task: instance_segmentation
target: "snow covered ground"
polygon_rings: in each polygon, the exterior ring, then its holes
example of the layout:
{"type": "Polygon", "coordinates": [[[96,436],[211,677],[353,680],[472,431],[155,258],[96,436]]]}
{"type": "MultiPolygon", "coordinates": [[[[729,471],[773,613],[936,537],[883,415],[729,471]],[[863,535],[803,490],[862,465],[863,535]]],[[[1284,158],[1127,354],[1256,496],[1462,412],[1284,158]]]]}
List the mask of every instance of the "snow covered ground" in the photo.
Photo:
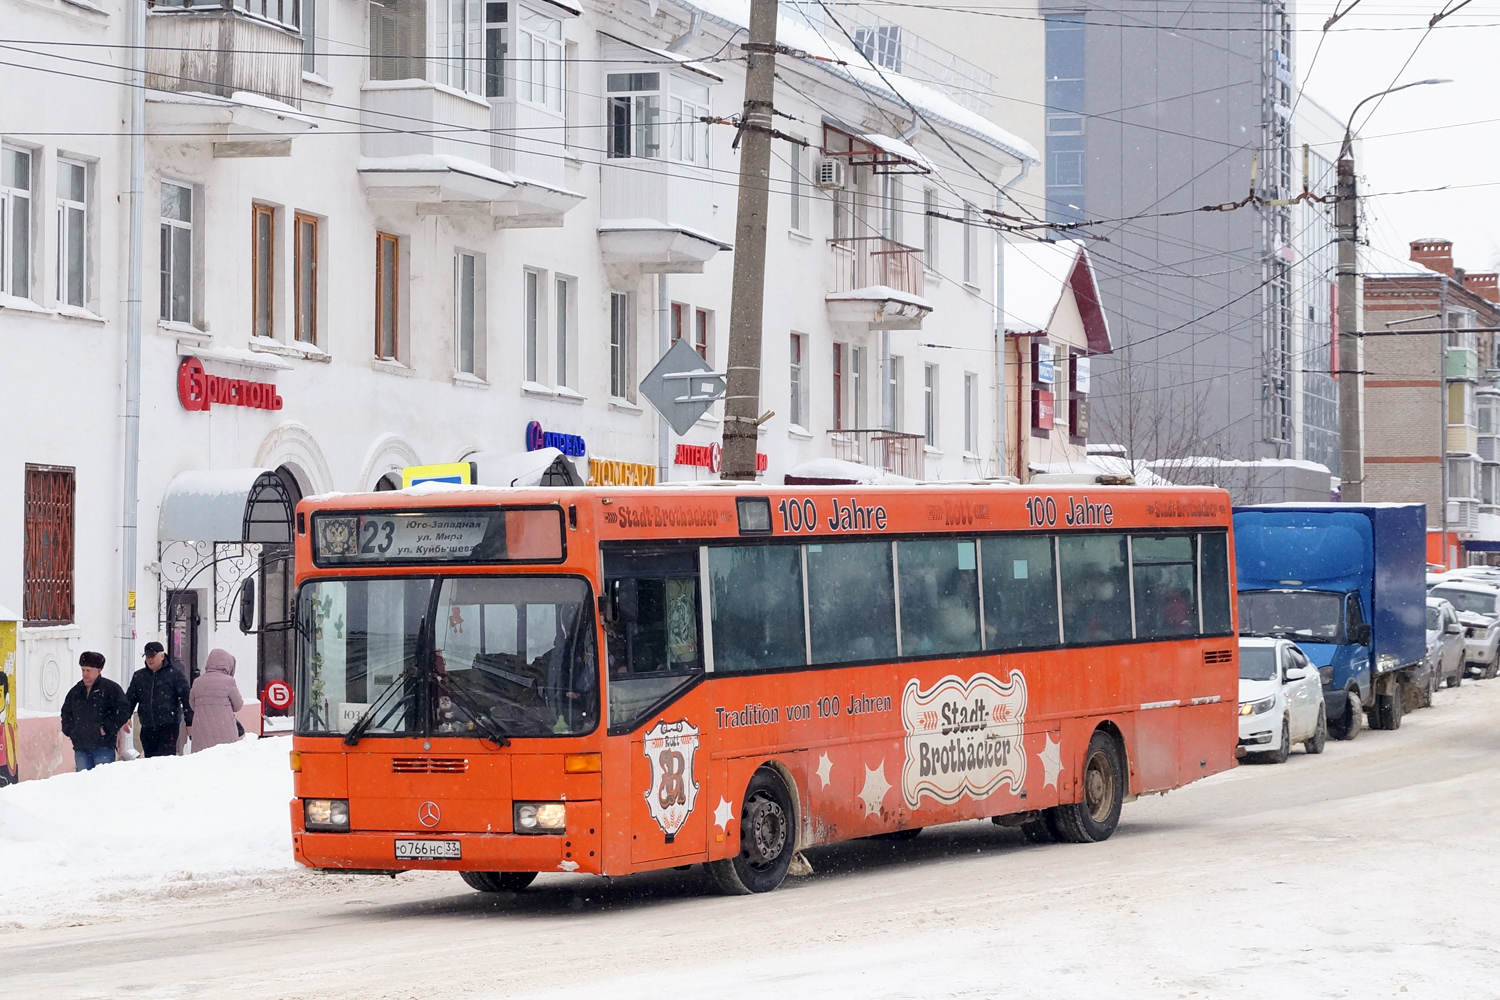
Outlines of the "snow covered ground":
{"type": "Polygon", "coordinates": [[[293,790],[288,762],[290,739],[282,737],[221,746],[189,756],[130,761],[0,788],[0,928],[71,923],[106,916],[128,903],[243,886],[293,868],[288,805],[293,790]]]}
{"type": "Polygon", "coordinates": [[[1170,794],[1129,804],[1116,837],[1100,845],[1034,845],[984,822],[930,829],[911,842],[861,841],[808,851],[815,873],[766,896],[720,898],[697,869],[612,880],[549,873],[523,894],[486,896],[439,872],[387,878],[318,875],[287,867],[285,741],[244,744],[182,762],[169,782],[134,764],[0,792],[0,929],[0,996],[7,998],[177,997],[403,999],[732,997],[961,998],[1500,998],[1500,844],[1500,681],[1439,692],[1434,709],[1408,715],[1400,732],[1367,732],[1314,758],[1297,751],[1286,765],[1242,767],[1170,794]]]}

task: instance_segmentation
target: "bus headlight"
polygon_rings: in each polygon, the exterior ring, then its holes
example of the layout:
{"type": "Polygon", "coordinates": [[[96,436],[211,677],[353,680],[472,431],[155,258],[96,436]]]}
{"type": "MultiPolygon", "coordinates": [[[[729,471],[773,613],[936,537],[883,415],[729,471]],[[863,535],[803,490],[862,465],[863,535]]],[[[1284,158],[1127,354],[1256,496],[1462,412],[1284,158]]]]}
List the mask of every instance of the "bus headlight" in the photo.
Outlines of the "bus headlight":
{"type": "Polygon", "coordinates": [[[346,832],[350,829],[348,800],[335,799],[304,799],[304,816],[305,826],[308,830],[346,832]]]}
{"type": "Polygon", "coordinates": [[[566,828],[565,802],[516,802],[514,808],[514,829],[516,833],[533,834],[562,834],[566,828]]]}

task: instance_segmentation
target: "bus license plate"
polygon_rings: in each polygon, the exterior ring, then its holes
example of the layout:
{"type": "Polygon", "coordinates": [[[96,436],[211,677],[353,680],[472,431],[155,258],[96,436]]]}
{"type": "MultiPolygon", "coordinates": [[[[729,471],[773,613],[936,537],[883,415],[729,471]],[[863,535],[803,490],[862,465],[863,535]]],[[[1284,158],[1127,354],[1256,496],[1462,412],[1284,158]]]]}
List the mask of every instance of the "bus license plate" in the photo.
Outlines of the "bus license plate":
{"type": "Polygon", "coordinates": [[[461,859],[461,842],[457,840],[408,840],[396,839],[395,844],[395,858],[400,859],[420,860],[431,859],[461,859]]]}

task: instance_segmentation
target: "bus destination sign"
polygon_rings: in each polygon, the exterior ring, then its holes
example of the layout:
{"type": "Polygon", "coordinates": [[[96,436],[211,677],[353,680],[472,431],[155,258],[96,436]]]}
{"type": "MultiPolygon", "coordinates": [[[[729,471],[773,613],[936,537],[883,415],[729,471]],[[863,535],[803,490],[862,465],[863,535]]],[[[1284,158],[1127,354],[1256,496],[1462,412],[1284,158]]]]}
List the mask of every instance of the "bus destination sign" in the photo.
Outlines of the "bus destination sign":
{"type": "Polygon", "coordinates": [[[555,507],[528,509],[462,509],[430,512],[328,513],[313,517],[313,557],[319,566],[362,564],[449,562],[555,561],[563,558],[561,512],[555,507]]]}

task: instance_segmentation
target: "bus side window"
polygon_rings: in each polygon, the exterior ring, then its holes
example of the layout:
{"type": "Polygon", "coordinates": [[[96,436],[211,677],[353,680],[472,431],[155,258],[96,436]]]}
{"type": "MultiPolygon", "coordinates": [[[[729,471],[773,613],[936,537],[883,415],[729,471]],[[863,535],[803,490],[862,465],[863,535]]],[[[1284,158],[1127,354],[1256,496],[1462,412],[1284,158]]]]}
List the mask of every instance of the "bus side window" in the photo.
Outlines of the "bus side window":
{"type": "Polygon", "coordinates": [[[606,608],[604,620],[607,648],[609,731],[614,734],[630,731],[666,701],[695,681],[704,671],[704,652],[701,637],[701,604],[697,550],[683,545],[604,552],[606,608]]]}
{"type": "Polygon", "coordinates": [[[1069,643],[1101,643],[1125,641],[1132,639],[1132,624],[1125,535],[1063,535],[1059,537],[1059,556],[1061,579],[1064,642],[1069,643]]]}
{"type": "Polygon", "coordinates": [[[895,607],[891,541],[850,541],[806,545],[812,663],[821,664],[890,659],[897,655],[895,607]]]}
{"type": "Polygon", "coordinates": [[[1199,544],[1203,630],[1203,634],[1224,634],[1231,631],[1230,599],[1227,542],[1227,535],[1223,532],[1205,533],[1199,535],[1199,544]]]}
{"type": "Polygon", "coordinates": [[[801,553],[800,545],[751,544],[708,548],[708,564],[710,579],[714,671],[724,673],[805,665],[806,660],[801,553]]]}
{"type": "Polygon", "coordinates": [[[1132,569],[1135,589],[1136,634],[1138,638],[1166,638],[1196,635],[1199,630],[1193,538],[1189,536],[1137,536],[1131,538],[1132,569]]]}
{"type": "Polygon", "coordinates": [[[981,543],[985,620],[984,648],[993,650],[1056,645],[1059,641],[1056,579],[1054,574],[1053,541],[1052,536],[1000,536],[984,538],[981,543]]]}
{"type": "Polygon", "coordinates": [[[976,543],[971,539],[934,539],[897,542],[897,552],[902,648],[903,656],[971,652],[979,649],[979,600],[976,543]]]}

